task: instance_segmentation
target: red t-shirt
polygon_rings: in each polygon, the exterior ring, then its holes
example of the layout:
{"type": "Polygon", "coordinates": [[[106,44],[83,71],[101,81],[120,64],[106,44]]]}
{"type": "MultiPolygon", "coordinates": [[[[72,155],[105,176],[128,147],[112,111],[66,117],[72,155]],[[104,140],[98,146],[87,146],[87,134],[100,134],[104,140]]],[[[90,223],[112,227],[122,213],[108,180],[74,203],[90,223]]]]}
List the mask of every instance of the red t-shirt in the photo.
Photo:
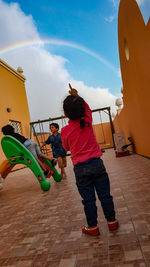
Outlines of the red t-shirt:
{"type": "Polygon", "coordinates": [[[82,130],[80,127],[80,120],[69,120],[69,124],[66,126],[62,128],[61,132],[62,144],[66,151],[71,151],[71,156],[73,164],[74,165],[78,164],[77,163],[86,161],[92,158],[96,158],[101,156],[103,154],[102,153],[98,144],[95,137],[92,125],[92,113],[87,103],[85,101],[85,116],[84,118],[87,123],[89,123],[89,127],[86,123],[84,128],[82,130]]]}

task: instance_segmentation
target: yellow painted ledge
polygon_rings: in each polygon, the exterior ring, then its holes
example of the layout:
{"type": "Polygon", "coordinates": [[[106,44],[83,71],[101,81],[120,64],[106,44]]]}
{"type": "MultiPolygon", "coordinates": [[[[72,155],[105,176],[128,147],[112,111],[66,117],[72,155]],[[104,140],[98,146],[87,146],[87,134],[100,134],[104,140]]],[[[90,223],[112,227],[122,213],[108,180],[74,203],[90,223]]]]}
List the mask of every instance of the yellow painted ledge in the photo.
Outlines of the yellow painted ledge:
{"type": "Polygon", "coordinates": [[[6,69],[14,75],[18,77],[18,78],[24,82],[26,79],[27,78],[23,77],[25,76],[19,73],[14,69],[11,67],[5,62],[1,59],[0,60],[0,65],[6,69]]]}

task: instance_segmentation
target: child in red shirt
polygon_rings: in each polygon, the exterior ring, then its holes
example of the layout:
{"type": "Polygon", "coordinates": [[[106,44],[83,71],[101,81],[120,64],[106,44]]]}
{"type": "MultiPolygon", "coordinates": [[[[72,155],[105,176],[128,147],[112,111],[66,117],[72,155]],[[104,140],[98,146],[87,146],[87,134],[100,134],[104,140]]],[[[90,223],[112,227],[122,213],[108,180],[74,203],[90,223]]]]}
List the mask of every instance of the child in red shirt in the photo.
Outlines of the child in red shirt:
{"type": "Polygon", "coordinates": [[[105,168],[103,162],[100,157],[102,153],[97,142],[93,131],[92,124],[92,114],[90,109],[88,105],[78,94],[77,90],[71,87],[69,83],[70,91],[69,90],[70,95],[66,97],[63,103],[63,107],[65,115],[70,119],[69,124],[62,129],[61,134],[63,147],[67,150],[71,150],[71,156],[74,167],[74,169],[78,190],[83,200],[82,201],[88,225],[82,227],[82,232],[86,234],[93,235],[99,235],[99,229],[97,225],[97,212],[95,190],[97,194],[102,206],[105,217],[108,223],[109,230],[116,230],[118,227],[118,222],[115,217],[115,213],[113,199],[110,193],[110,187],[109,178],[105,168]]]}

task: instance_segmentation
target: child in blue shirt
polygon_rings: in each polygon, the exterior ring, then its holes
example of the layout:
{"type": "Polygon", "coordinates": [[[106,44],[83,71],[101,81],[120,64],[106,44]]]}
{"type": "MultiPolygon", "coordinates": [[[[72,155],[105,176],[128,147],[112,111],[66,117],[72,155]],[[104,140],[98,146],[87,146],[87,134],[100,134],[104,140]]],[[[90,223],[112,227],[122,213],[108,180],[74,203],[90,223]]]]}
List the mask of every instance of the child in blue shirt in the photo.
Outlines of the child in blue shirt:
{"type": "Polygon", "coordinates": [[[66,157],[66,150],[63,148],[61,139],[61,135],[59,132],[58,134],[59,126],[57,123],[51,123],[50,126],[50,130],[52,134],[50,135],[46,141],[42,146],[42,147],[47,144],[51,144],[53,153],[53,157],[57,159],[59,168],[61,169],[61,173],[63,177],[63,178],[67,178],[66,177],[65,167],[67,166],[66,157]]]}

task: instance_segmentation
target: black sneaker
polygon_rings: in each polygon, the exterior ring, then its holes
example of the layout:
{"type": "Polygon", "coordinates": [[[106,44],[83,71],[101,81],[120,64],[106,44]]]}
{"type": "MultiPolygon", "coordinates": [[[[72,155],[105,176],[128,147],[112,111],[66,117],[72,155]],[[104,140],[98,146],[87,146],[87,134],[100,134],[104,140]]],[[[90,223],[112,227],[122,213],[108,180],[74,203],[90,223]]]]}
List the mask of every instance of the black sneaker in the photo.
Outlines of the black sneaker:
{"type": "Polygon", "coordinates": [[[51,171],[47,170],[45,172],[44,170],[44,175],[47,176],[51,173],[49,172],[51,171]]]}
{"type": "Polygon", "coordinates": [[[57,163],[57,160],[56,159],[52,159],[51,162],[53,167],[55,167],[57,163]]]}

